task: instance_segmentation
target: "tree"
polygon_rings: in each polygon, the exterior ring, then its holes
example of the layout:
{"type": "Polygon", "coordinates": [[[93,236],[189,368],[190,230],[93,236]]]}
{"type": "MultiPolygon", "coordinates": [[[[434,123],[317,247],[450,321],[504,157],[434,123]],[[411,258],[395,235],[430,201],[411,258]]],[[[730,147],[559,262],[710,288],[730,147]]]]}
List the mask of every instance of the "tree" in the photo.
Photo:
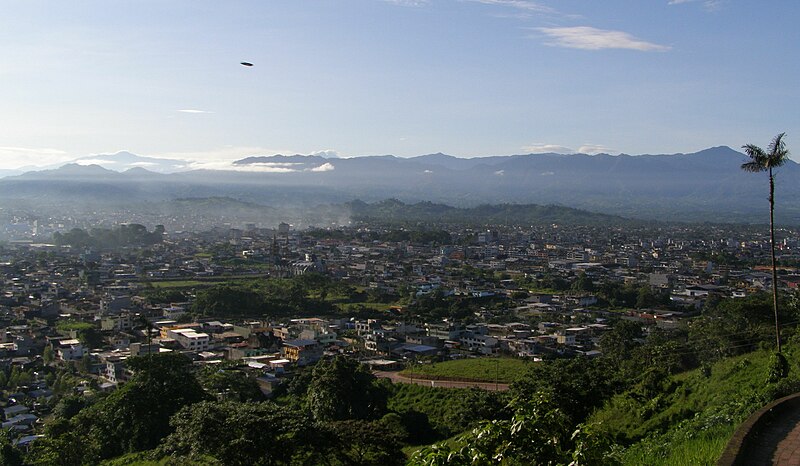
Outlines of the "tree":
{"type": "Polygon", "coordinates": [[[310,418],[301,412],[269,402],[254,403],[226,401],[222,402],[200,402],[183,408],[169,420],[175,431],[163,440],[157,452],[163,455],[180,456],[199,459],[210,456],[227,466],[258,465],[319,464],[318,451],[328,445],[319,436],[310,418]]]}
{"type": "Polygon", "coordinates": [[[199,383],[210,393],[222,399],[242,402],[249,401],[260,401],[264,399],[264,396],[260,390],[255,378],[242,371],[231,368],[224,368],[220,369],[216,367],[210,366],[200,371],[197,375],[199,383]]]}
{"type": "Polygon", "coordinates": [[[585,271],[581,271],[571,286],[572,290],[580,292],[594,292],[594,285],[591,279],[586,275],[585,271]]]}
{"type": "Polygon", "coordinates": [[[607,358],[594,359],[582,358],[571,358],[569,359],[557,359],[529,365],[525,373],[512,384],[510,392],[519,401],[531,400],[543,396],[547,399],[548,405],[559,409],[571,426],[584,422],[592,410],[599,407],[617,391],[616,371],[607,358]]]}
{"type": "Polygon", "coordinates": [[[44,348],[43,355],[43,360],[45,364],[49,364],[53,362],[54,358],[54,351],[52,346],[48,345],[44,348]]]}
{"type": "Polygon", "coordinates": [[[318,362],[313,371],[312,379],[308,385],[307,399],[308,407],[315,420],[322,421],[336,421],[352,419],[377,419],[385,413],[388,394],[384,387],[377,383],[376,379],[365,366],[356,361],[343,356],[337,356],[331,359],[318,362]]]}
{"type": "Polygon", "coordinates": [[[418,450],[407,464],[416,466],[455,465],[459,466],[521,465],[590,464],[616,464],[615,460],[608,455],[609,441],[591,430],[591,426],[580,426],[575,431],[563,411],[551,402],[547,394],[539,392],[529,399],[512,401],[513,417],[509,420],[499,420],[485,422],[471,431],[451,440],[418,450]]]}
{"type": "Polygon", "coordinates": [[[399,466],[405,463],[405,456],[401,449],[401,443],[396,431],[392,429],[381,421],[345,420],[331,423],[327,426],[332,434],[335,445],[332,449],[332,456],[337,460],[335,464],[345,466],[399,466]]]}
{"type": "Polygon", "coordinates": [[[0,429],[0,465],[9,466],[20,466],[24,464],[21,451],[14,447],[9,436],[9,431],[6,429],[0,429]]]}
{"type": "Polygon", "coordinates": [[[760,172],[767,171],[769,176],[770,231],[771,260],[772,274],[773,308],[775,323],[777,353],[781,353],[781,341],[778,314],[777,275],[775,252],[774,217],[774,176],[773,169],[782,166],[788,159],[789,153],[783,140],[785,133],[779,133],[770,143],[766,151],[755,145],[751,144],[743,146],[746,154],[750,157],[750,161],[742,164],[741,169],[750,172],[760,172]]]}
{"type": "Polygon", "coordinates": [[[94,404],[81,410],[69,419],[58,417],[45,428],[46,437],[35,443],[33,455],[40,463],[72,465],[97,463],[101,460],[127,453],[152,449],[173,430],[169,424],[170,417],[184,406],[203,401],[209,398],[197,382],[192,371],[191,361],[180,353],[161,353],[146,357],[127,358],[126,365],[135,372],[130,381],[121,388],[94,404]]]}
{"type": "Polygon", "coordinates": [[[625,320],[619,320],[611,330],[607,332],[601,337],[599,345],[604,356],[612,361],[619,366],[623,364],[629,359],[634,348],[640,344],[636,340],[642,337],[642,332],[641,325],[633,321],[625,320]]]}

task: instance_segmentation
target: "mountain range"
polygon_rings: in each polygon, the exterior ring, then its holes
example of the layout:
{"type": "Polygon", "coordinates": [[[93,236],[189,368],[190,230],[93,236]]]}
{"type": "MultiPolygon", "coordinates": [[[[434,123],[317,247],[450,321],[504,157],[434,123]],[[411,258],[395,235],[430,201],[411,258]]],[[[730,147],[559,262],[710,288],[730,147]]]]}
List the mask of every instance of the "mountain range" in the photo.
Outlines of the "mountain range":
{"type": "MultiPolygon", "coordinates": [[[[406,202],[430,201],[460,207],[473,207],[486,204],[525,204],[558,205],[634,218],[664,220],[764,223],[768,218],[768,180],[766,174],[746,173],[739,168],[748,157],[724,145],[688,154],[636,155],[535,154],[481,157],[465,159],[439,153],[406,158],[388,155],[346,158],[294,155],[257,156],[238,160],[224,170],[190,169],[190,162],[142,157],[127,153],[92,156],[96,164],[67,164],[57,168],[29,172],[0,179],[0,204],[15,200],[48,203],[107,203],[120,204],[169,200],[180,198],[227,197],[258,204],[276,206],[342,203],[357,199],[372,202],[393,198],[406,202]]],[[[800,165],[790,159],[778,172],[776,178],[776,220],[787,224],[800,224],[800,165]]]]}

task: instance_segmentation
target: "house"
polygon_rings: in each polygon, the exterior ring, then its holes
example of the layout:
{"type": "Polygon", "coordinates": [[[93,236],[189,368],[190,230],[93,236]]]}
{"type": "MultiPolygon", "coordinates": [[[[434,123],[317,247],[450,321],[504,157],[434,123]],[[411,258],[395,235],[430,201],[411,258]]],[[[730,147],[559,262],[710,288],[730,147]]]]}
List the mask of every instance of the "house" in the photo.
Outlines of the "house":
{"type": "Polygon", "coordinates": [[[407,358],[413,358],[423,356],[433,356],[437,355],[439,351],[438,348],[425,345],[418,345],[404,344],[392,350],[392,353],[407,358]]]}
{"type": "Polygon", "coordinates": [[[313,363],[321,359],[323,352],[322,346],[316,340],[300,339],[285,341],[281,350],[282,356],[290,361],[299,365],[305,365],[313,363]]]}
{"type": "Polygon", "coordinates": [[[27,413],[25,414],[19,414],[13,417],[2,423],[1,427],[4,429],[11,428],[18,426],[24,426],[29,427],[33,425],[38,419],[38,417],[32,414],[27,413]]]}
{"type": "Polygon", "coordinates": [[[58,341],[57,347],[55,349],[57,359],[64,361],[79,360],[85,355],[85,349],[78,339],[67,339],[58,341]]]}
{"type": "Polygon", "coordinates": [[[198,332],[191,328],[186,328],[182,329],[167,330],[167,337],[176,341],[185,349],[188,349],[194,351],[206,351],[209,347],[210,338],[208,334],[198,332]]]}
{"type": "Polygon", "coordinates": [[[498,347],[498,339],[486,335],[473,333],[475,332],[464,332],[459,341],[462,347],[466,349],[484,354],[491,354],[494,349],[498,347]]]}
{"type": "Polygon", "coordinates": [[[15,405],[8,407],[3,410],[4,415],[4,419],[8,420],[16,416],[22,414],[27,413],[31,410],[27,406],[21,405],[15,405]]]}

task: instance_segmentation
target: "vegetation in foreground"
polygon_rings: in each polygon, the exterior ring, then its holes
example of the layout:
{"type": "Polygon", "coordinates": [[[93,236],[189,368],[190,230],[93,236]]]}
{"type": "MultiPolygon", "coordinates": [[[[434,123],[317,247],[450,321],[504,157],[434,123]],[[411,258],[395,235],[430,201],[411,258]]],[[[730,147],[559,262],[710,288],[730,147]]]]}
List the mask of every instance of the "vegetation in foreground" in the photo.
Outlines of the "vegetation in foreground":
{"type": "MultiPolygon", "coordinates": [[[[326,359],[297,373],[272,402],[263,399],[253,380],[232,364],[197,371],[181,354],[169,353],[129,359],[135,377],[115,392],[87,399],[64,396],[45,429],[45,435],[24,458],[5,441],[3,453],[10,464],[96,464],[106,461],[151,461],[155,464],[216,463],[228,465],[351,464],[496,464],[499,457],[503,464],[708,464],[714,461],[737,424],[762,405],[779,396],[800,389],[797,363],[790,364],[788,378],[779,358],[772,357],[770,348],[758,348],[771,340],[772,323],[769,294],[712,303],[685,328],[670,331],[652,330],[646,336],[639,324],[621,319],[599,341],[605,357],[557,359],[527,365],[508,393],[391,385],[385,380],[378,380],[363,366],[343,356],[326,359]],[[427,444],[407,460],[402,448],[427,444]]],[[[793,361],[800,345],[787,324],[785,354],[793,361]]],[[[796,322],[796,303],[785,306],[785,322],[796,322]]]]}

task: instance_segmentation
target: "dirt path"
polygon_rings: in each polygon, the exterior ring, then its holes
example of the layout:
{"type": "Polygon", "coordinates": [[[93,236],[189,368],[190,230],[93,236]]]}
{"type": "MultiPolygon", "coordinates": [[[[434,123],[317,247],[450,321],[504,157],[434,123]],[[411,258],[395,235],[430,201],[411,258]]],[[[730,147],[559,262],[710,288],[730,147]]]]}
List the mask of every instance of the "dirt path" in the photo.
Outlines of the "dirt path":
{"type": "Polygon", "coordinates": [[[390,379],[394,383],[398,383],[415,384],[423,386],[443,388],[479,388],[491,391],[505,391],[509,389],[509,384],[503,383],[468,381],[442,380],[440,379],[436,380],[414,377],[413,378],[402,376],[399,372],[383,371],[376,371],[372,373],[377,377],[390,379]]]}

